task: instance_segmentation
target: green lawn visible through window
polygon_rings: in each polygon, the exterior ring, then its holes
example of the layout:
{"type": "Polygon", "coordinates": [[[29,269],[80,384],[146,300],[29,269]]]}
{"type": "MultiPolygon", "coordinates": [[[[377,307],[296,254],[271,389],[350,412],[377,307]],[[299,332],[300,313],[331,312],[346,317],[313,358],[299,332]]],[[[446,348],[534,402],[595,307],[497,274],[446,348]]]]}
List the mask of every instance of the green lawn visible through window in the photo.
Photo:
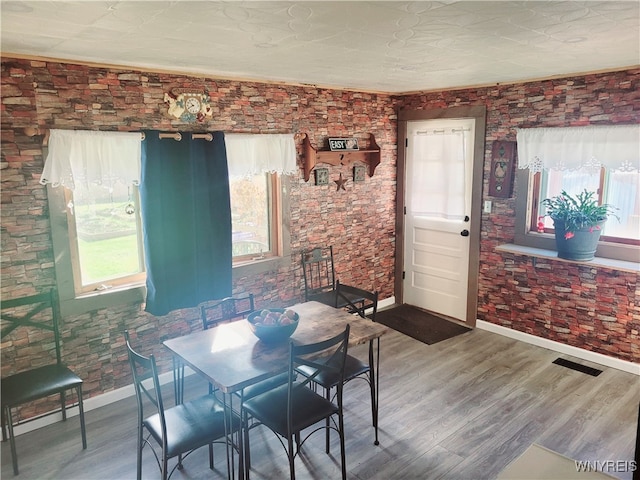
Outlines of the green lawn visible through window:
{"type": "Polygon", "coordinates": [[[82,265],[83,283],[86,284],[103,281],[112,278],[120,277],[126,273],[134,274],[139,271],[137,249],[137,236],[135,234],[100,240],[87,241],[78,239],[78,245],[82,265]]]}

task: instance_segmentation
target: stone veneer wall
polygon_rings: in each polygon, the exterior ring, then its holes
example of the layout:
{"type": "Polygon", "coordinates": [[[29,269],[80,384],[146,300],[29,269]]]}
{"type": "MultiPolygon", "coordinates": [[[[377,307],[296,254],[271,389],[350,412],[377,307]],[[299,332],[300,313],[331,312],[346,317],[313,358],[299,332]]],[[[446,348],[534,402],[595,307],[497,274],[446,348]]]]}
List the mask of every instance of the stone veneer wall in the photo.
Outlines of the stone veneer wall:
{"type": "Polygon", "coordinates": [[[640,275],[611,269],[537,258],[535,262],[529,257],[494,251],[496,246],[514,241],[515,199],[527,192],[520,192],[516,183],[511,199],[488,197],[488,177],[493,140],[516,141],[516,128],[553,127],[640,123],[640,69],[617,72],[579,76],[520,84],[411,95],[399,99],[398,107],[409,109],[444,108],[465,105],[485,105],[487,109],[487,126],[483,198],[493,200],[493,212],[482,217],[479,292],[477,318],[523,332],[628,361],[640,363],[640,275]]]}
{"type": "MultiPolygon", "coordinates": [[[[24,127],[137,131],[143,129],[264,133],[308,133],[313,144],[321,146],[328,136],[358,137],[365,146],[371,132],[381,147],[382,159],[373,176],[358,184],[348,181],[345,190],[337,191],[334,181],[340,174],[351,179],[351,166],[330,167],[330,185],[316,187],[312,179],[305,183],[301,173],[291,180],[291,267],[234,281],[234,292],[254,292],[257,306],[288,306],[303,299],[299,251],[318,245],[333,244],[339,280],[379,290],[382,298],[393,296],[396,146],[396,114],[391,96],[305,87],[217,80],[209,78],[91,67],[72,64],[2,58],[2,166],[2,299],[32,294],[56,284],[46,190],[38,181],[43,165],[41,137],[27,137],[24,127]],[[175,88],[196,88],[207,87],[212,100],[213,118],[202,124],[189,124],[169,118],[163,94],[175,88]]],[[[159,318],[143,312],[139,305],[124,305],[65,318],[62,327],[64,361],[85,380],[84,393],[87,398],[128,385],[131,381],[122,334],[125,329],[133,331],[142,352],[157,354],[163,371],[169,370],[170,358],[160,341],[201,329],[198,308],[178,310],[159,318]]],[[[52,347],[27,337],[24,329],[2,342],[2,375],[38,363],[41,350],[52,347]],[[16,350],[25,361],[15,365],[16,350]]],[[[22,411],[24,418],[48,409],[50,405],[38,404],[22,411]]]]}
{"type": "MultiPolygon", "coordinates": [[[[137,131],[143,129],[269,133],[308,132],[314,145],[320,144],[329,136],[357,136],[365,140],[372,132],[382,149],[382,163],[364,184],[347,183],[345,191],[336,191],[334,183],[319,188],[297,176],[291,184],[292,267],[237,280],[233,291],[255,293],[258,306],[292,304],[302,299],[298,252],[304,247],[333,243],[340,280],[380,290],[382,299],[393,295],[397,108],[425,109],[467,105],[488,106],[485,166],[487,172],[492,140],[515,140],[516,127],[585,125],[591,123],[638,123],[640,119],[640,70],[636,70],[521,84],[405,96],[401,97],[307,87],[216,80],[210,78],[91,67],[72,64],[3,58],[1,67],[2,269],[2,298],[32,294],[56,283],[45,189],[38,182],[43,163],[41,140],[24,135],[24,127],[137,131]],[[163,99],[164,92],[176,88],[207,87],[213,100],[214,118],[201,125],[189,125],[169,119],[163,99]]],[[[640,295],[637,275],[607,269],[538,260],[535,269],[528,258],[494,252],[497,245],[513,240],[516,185],[512,199],[493,199],[494,211],[482,219],[478,318],[504,326],[626,360],[640,362],[640,295]]],[[[124,305],[63,319],[63,358],[85,381],[85,397],[92,397],[131,383],[122,336],[124,328],[134,331],[143,352],[159,355],[164,372],[171,362],[160,341],[201,329],[197,308],[180,310],[159,318],[141,312],[140,305],[124,305]]],[[[16,349],[31,360],[45,346],[21,334],[2,342],[2,373],[10,372],[16,349]]],[[[330,178],[351,177],[350,167],[330,167],[330,178]]],[[[51,405],[37,404],[21,412],[24,418],[48,409],[51,405]]],[[[484,198],[489,190],[485,179],[484,198]]]]}

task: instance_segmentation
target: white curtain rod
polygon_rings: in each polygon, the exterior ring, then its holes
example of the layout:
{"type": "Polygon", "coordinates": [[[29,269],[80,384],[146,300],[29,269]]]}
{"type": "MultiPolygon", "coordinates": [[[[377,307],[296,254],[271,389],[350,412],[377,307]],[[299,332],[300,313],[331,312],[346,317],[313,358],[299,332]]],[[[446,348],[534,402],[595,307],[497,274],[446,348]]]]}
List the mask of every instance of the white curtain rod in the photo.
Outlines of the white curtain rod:
{"type": "MultiPolygon", "coordinates": [[[[445,128],[440,130],[435,130],[419,131],[415,133],[418,135],[442,134],[447,133],[446,129],[445,128]]],[[[448,130],[448,132],[452,133],[465,132],[471,131],[471,129],[467,128],[462,128],[460,129],[454,129],[448,130]]]]}
{"type": "MultiPolygon", "coordinates": [[[[38,127],[25,127],[24,132],[27,136],[32,137],[38,135],[44,135],[43,145],[47,145],[50,133],[50,129],[41,129],[38,127]]],[[[182,141],[182,134],[179,132],[169,132],[165,133],[159,133],[159,139],[172,139],[176,141],[182,141]]],[[[191,139],[204,139],[208,141],[213,141],[213,134],[209,133],[191,133],[191,139]]],[[[145,136],[144,132],[139,132],[141,136],[141,140],[145,140],[145,136]]]]}
{"type": "MultiPolygon", "coordinates": [[[[179,132],[174,132],[172,133],[160,133],[159,136],[160,139],[173,139],[177,141],[182,141],[182,134],[179,132]]],[[[206,133],[202,134],[192,133],[191,136],[192,139],[204,139],[208,141],[212,141],[214,137],[212,133],[206,133]]],[[[145,138],[145,134],[141,131],[142,140],[146,139],[145,138]]]]}

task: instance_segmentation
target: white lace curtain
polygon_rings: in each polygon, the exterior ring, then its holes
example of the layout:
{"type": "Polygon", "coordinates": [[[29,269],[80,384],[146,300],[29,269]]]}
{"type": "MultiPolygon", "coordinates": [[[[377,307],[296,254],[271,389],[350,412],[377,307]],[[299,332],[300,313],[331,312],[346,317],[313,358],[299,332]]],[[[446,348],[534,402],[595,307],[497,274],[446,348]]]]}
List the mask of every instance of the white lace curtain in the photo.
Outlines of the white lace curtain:
{"type": "Polygon", "coordinates": [[[225,141],[229,175],[239,177],[250,176],[262,173],[276,172],[285,175],[297,173],[296,152],[296,146],[293,134],[225,134],[225,141]]]}
{"type": "Polygon", "coordinates": [[[119,182],[139,184],[141,167],[141,133],[90,131],[57,130],[50,130],[48,152],[40,182],[43,184],[50,183],[54,186],[62,185],[73,190],[76,182],[83,182],[87,184],[101,184],[108,188],[119,182]]]}
{"type": "Polygon", "coordinates": [[[580,127],[519,129],[517,134],[518,168],[529,168],[531,172],[539,172],[543,170],[573,170],[584,169],[596,171],[602,167],[618,171],[640,171],[640,125],[616,125],[614,126],[590,126],[580,127]]]}
{"type": "MultiPolygon", "coordinates": [[[[116,182],[139,184],[141,167],[141,133],[67,130],[54,130],[50,130],[48,152],[40,182],[44,184],[50,183],[54,186],[62,185],[73,190],[77,181],[87,184],[101,184],[110,189],[116,182]]],[[[297,172],[296,155],[296,148],[293,134],[224,134],[230,175],[246,176],[264,172],[276,172],[282,174],[293,174],[297,172]]]]}

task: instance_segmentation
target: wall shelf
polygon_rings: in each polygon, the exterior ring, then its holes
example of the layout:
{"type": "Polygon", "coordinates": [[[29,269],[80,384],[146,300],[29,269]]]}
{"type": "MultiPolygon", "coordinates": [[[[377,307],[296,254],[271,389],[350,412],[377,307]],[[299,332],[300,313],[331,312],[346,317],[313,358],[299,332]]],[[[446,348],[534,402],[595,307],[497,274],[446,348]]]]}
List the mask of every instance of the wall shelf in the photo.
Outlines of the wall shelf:
{"type": "Polygon", "coordinates": [[[308,182],[311,172],[316,164],[323,163],[336,166],[339,165],[345,165],[357,162],[362,162],[368,166],[368,172],[370,177],[374,175],[375,168],[380,164],[380,148],[377,144],[373,134],[369,134],[369,144],[368,148],[355,151],[340,151],[318,150],[311,145],[308,135],[305,132],[303,142],[303,158],[304,180],[308,182]]]}

